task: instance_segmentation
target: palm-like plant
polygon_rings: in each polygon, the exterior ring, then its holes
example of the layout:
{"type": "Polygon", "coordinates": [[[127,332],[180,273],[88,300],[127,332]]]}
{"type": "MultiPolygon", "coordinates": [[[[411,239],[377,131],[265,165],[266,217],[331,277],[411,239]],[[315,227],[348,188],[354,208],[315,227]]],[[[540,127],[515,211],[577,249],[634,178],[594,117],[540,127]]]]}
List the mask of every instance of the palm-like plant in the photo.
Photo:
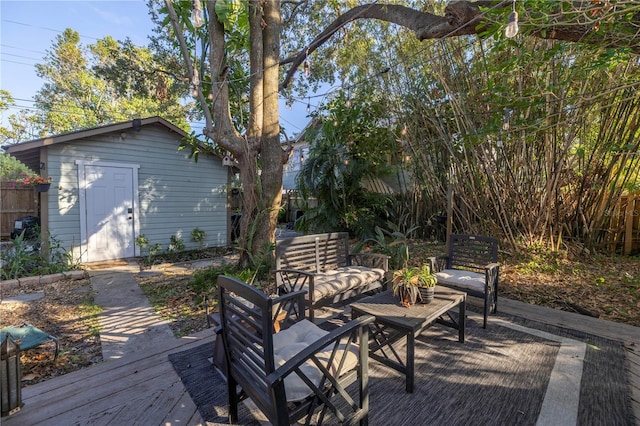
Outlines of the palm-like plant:
{"type": "Polygon", "coordinates": [[[403,306],[409,307],[413,304],[415,304],[418,299],[423,300],[419,289],[422,287],[435,287],[438,281],[433,273],[432,275],[429,265],[424,264],[421,268],[413,267],[400,269],[394,272],[392,281],[394,294],[400,296],[403,306]]]}
{"type": "Polygon", "coordinates": [[[383,100],[364,97],[357,103],[354,98],[351,108],[344,107],[347,101],[346,95],[342,94],[328,104],[315,118],[316,127],[307,130],[304,138],[310,143],[310,150],[297,176],[297,187],[304,199],[315,198],[318,202],[318,206],[307,211],[298,225],[305,230],[311,229],[317,232],[339,231],[348,231],[353,235],[368,237],[372,236],[376,225],[382,225],[392,209],[392,197],[363,189],[363,182],[388,174],[389,170],[386,164],[387,156],[396,148],[394,139],[388,128],[378,125],[381,119],[386,117],[383,100]]]}

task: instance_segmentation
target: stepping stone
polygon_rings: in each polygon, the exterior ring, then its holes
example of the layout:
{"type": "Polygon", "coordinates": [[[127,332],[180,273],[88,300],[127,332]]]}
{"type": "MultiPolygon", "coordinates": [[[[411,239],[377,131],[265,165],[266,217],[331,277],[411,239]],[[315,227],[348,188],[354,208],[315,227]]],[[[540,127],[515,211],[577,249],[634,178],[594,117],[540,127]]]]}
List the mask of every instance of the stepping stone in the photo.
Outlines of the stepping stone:
{"type": "Polygon", "coordinates": [[[5,298],[0,302],[1,304],[10,303],[26,303],[43,298],[45,294],[42,291],[37,293],[33,293],[23,294],[11,297],[5,298]]]}

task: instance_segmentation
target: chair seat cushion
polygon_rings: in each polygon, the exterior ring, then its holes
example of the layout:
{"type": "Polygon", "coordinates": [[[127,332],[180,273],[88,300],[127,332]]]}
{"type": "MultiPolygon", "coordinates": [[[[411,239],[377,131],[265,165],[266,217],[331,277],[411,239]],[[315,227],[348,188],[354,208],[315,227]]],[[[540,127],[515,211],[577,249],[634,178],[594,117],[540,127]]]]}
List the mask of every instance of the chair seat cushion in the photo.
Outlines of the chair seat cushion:
{"type": "MultiPolygon", "coordinates": [[[[329,333],[306,319],[294,324],[287,329],[275,334],[273,338],[276,367],[280,366],[314,342],[329,333]]],[[[297,374],[293,373],[284,379],[286,393],[288,402],[293,402],[301,400],[312,394],[312,391],[297,374]]],[[[313,362],[309,360],[299,368],[317,387],[320,383],[324,375],[313,362]]],[[[358,366],[358,351],[356,346],[352,345],[346,356],[345,364],[340,371],[340,374],[350,371],[358,366]]],[[[338,373],[337,369],[344,352],[344,346],[337,353],[329,370],[334,377],[338,373]]],[[[327,347],[327,351],[315,354],[324,366],[331,356],[332,348],[327,347]]]]}
{"type": "Polygon", "coordinates": [[[480,292],[484,293],[485,289],[485,275],[479,273],[463,270],[445,269],[435,274],[440,285],[448,285],[480,292]]]}
{"type": "Polygon", "coordinates": [[[348,290],[357,288],[378,282],[382,282],[385,274],[384,270],[380,268],[372,268],[364,266],[350,266],[346,267],[342,267],[332,270],[315,274],[314,281],[314,300],[318,300],[336,295],[344,292],[348,290]]]}

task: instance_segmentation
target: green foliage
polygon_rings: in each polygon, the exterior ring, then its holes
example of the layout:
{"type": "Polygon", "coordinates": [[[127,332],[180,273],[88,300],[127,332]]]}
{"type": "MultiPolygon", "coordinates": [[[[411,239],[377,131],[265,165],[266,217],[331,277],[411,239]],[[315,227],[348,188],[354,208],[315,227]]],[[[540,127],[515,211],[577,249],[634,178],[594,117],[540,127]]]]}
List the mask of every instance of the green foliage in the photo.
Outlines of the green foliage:
{"type": "MultiPolygon", "coordinates": [[[[249,89],[249,45],[248,3],[240,0],[224,0],[213,2],[201,1],[206,25],[196,29],[190,19],[193,6],[191,2],[173,2],[172,6],[184,30],[182,35],[187,46],[190,59],[199,73],[202,90],[206,103],[202,104],[200,99],[195,98],[189,113],[192,119],[201,119],[205,108],[211,110],[213,103],[213,94],[212,77],[208,69],[212,68],[218,71],[224,67],[229,87],[231,117],[237,129],[242,133],[246,128],[248,117],[248,106],[246,95],[249,89]],[[216,15],[225,28],[225,48],[227,53],[224,64],[212,66],[208,63],[211,44],[207,31],[208,25],[208,7],[214,4],[216,15]]],[[[153,50],[168,64],[183,64],[182,52],[171,27],[168,11],[164,2],[149,2],[151,19],[156,24],[155,35],[151,37],[153,50]]],[[[193,157],[197,159],[204,147],[194,138],[202,135],[193,135],[182,147],[189,148],[193,157]]],[[[216,142],[209,140],[209,149],[218,150],[216,142]]],[[[186,72],[182,69],[173,69],[175,75],[181,75],[186,72]]],[[[188,84],[184,84],[185,89],[189,89],[188,84]]],[[[214,75],[213,81],[220,76],[214,75]]]]}
{"type": "Polygon", "coordinates": [[[0,89],[0,112],[3,111],[7,110],[10,105],[14,103],[14,100],[10,93],[6,90],[2,89],[0,89]]]}
{"type": "Polygon", "coordinates": [[[37,254],[37,248],[30,242],[24,239],[24,232],[12,240],[12,248],[4,249],[0,253],[2,264],[2,280],[15,279],[22,277],[29,276],[30,272],[36,269],[39,257],[37,254]]]}
{"type": "Polygon", "coordinates": [[[0,256],[2,266],[0,275],[3,280],[10,279],[16,279],[29,276],[45,275],[63,272],[78,269],[80,264],[80,259],[75,259],[73,255],[73,246],[69,252],[63,248],[59,240],[53,236],[49,235],[49,238],[44,243],[48,248],[48,258],[42,250],[42,243],[40,239],[40,232],[38,228],[37,234],[33,238],[26,240],[24,232],[11,241],[11,247],[2,249],[0,256]]]}
{"type": "Polygon", "coordinates": [[[309,155],[305,160],[297,177],[297,186],[305,200],[312,197],[318,199],[318,207],[308,210],[297,227],[322,232],[339,230],[366,237],[373,235],[375,225],[385,223],[392,205],[391,197],[364,189],[364,182],[388,175],[387,158],[396,145],[388,128],[379,123],[386,114],[383,100],[369,93],[364,93],[353,99],[349,99],[346,93],[342,93],[329,103],[316,117],[320,124],[319,128],[309,130],[305,136],[310,143],[309,155]]]}
{"type": "Polygon", "coordinates": [[[161,244],[155,243],[149,246],[149,239],[143,234],[141,234],[134,239],[135,243],[141,248],[141,252],[146,251],[146,255],[143,261],[145,265],[149,266],[153,264],[153,258],[161,254],[162,252],[162,248],[161,244]]]}
{"type": "MultiPolygon", "coordinates": [[[[563,270],[563,264],[566,254],[541,244],[531,244],[520,251],[517,258],[517,262],[514,262],[515,269],[519,272],[525,274],[548,273],[552,274],[563,270]]],[[[580,270],[573,270],[572,274],[579,274],[580,270]]]]}
{"type": "Polygon", "coordinates": [[[234,267],[230,265],[211,267],[195,271],[192,278],[189,283],[189,289],[196,294],[197,303],[202,304],[208,301],[217,301],[217,277],[220,275],[230,275],[234,273],[234,267]]]}
{"type": "MultiPolygon", "coordinates": [[[[180,64],[172,58],[165,57],[149,48],[136,46],[130,40],[118,41],[108,36],[91,45],[85,46],[81,44],[79,34],[68,27],[64,32],[56,37],[41,63],[36,64],[36,74],[45,81],[35,97],[36,112],[21,111],[8,117],[9,126],[0,128],[0,136],[2,143],[14,143],[37,137],[127,120],[136,117],[161,116],[186,131],[190,130],[186,115],[193,107],[193,103],[183,101],[188,88],[185,82],[172,76],[180,74],[180,64]]],[[[0,109],[12,99],[0,92],[0,109]]]]}
{"type": "Polygon", "coordinates": [[[147,237],[143,234],[139,234],[134,240],[136,245],[143,249],[148,247],[149,241],[147,237]]]}
{"type": "Polygon", "coordinates": [[[20,182],[27,176],[32,176],[36,174],[27,167],[27,166],[20,162],[10,155],[5,153],[0,153],[0,181],[5,182],[20,182]]]}
{"type": "MultiPolygon", "coordinates": [[[[195,271],[192,279],[189,283],[189,289],[196,294],[198,303],[204,303],[208,301],[210,305],[217,303],[217,279],[219,275],[224,275],[234,277],[248,283],[255,284],[257,278],[260,273],[260,269],[253,269],[247,268],[238,270],[235,265],[228,264],[221,266],[215,266],[195,271]]],[[[260,288],[262,288],[265,277],[263,273],[259,278],[260,288]]]]}
{"type": "Polygon", "coordinates": [[[46,267],[42,268],[41,273],[44,274],[48,274],[80,269],[81,265],[81,257],[74,257],[75,250],[73,243],[68,252],[63,246],[61,242],[57,237],[49,234],[48,247],[49,256],[46,267]]]}
{"type": "Polygon", "coordinates": [[[417,227],[409,229],[406,233],[400,232],[394,223],[387,223],[388,229],[380,227],[376,227],[375,232],[375,237],[366,239],[354,247],[354,251],[358,252],[365,244],[371,244],[372,252],[389,255],[389,265],[390,269],[395,270],[406,268],[408,264],[410,255],[409,252],[409,235],[418,229],[417,227]]]}
{"type": "Polygon", "coordinates": [[[393,278],[393,282],[394,286],[401,285],[407,286],[411,285],[419,287],[435,287],[437,283],[437,277],[432,273],[428,264],[425,264],[421,267],[409,267],[394,271],[393,278]]]}
{"type": "Polygon", "coordinates": [[[168,247],[168,251],[171,252],[176,252],[183,251],[185,247],[184,242],[183,240],[174,235],[170,236],[170,242],[168,247]]]}
{"type": "Polygon", "coordinates": [[[409,267],[394,271],[392,281],[392,285],[394,294],[399,296],[402,300],[403,305],[408,307],[411,304],[422,298],[419,288],[435,287],[437,283],[437,278],[431,271],[428,264],[425,264],[421,267],[409,267]]]}
{"type": "Polygon", "coordinates": [[[174,235],[170,235],[170,241],[168,246],[167,251],[169,255],[172,259],[175,259],[180,252],[184,251],[185,248],[184,241],[178,237],[174,235]]]}
{"type": "Polygon", "coordinates": [[[100,324],[98,318],[103,309],[101,306],[96,304],[92,296],[85,296],[80,306],[80,312],[82,313],[83,321],[89,328],[89,332],[90,336],[95,337],[99,337],[100,333],[100,324]]]}
{"type": "Polygon", "coordinates": [[[202,230],[196,227],[192,230],[191,235],[191,241],[198,243],[199,248],[202,248],[206,235],[205,231],[202,230]]]}
{"type": "Polygon", "coordinates": [[[250,261],[250,267],[240,271],[238,277],[249,284],[253,284],[257,281],[262,282],[273,268],[274,264],[273,258],[273,254],[275,250],[275,243],[267,243],[261,247],[256,254],[248,253],[250,261]]]}

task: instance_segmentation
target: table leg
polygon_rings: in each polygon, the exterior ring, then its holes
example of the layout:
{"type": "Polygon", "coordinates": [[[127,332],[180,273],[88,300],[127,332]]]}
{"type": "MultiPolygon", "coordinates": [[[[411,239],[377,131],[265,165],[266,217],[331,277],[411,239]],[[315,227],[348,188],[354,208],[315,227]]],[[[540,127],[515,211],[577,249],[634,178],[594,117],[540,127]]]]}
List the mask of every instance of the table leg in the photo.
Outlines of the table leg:
{"type": "Polygon", "coordinates": [[[459,319],[458,323],[459,337],[459,342],[464,344],[465,340],[466,317],[466,295],[462,301],[459,305],[459,319]]]}
{"type": "Polygon", "coordinates": [[[407,345],[406,352],[407,356],[406,363],[406,392],[413,393],[414,386],[415,354],[415,336],[413,332],[409,332],[407,335],[407,345]]]}

